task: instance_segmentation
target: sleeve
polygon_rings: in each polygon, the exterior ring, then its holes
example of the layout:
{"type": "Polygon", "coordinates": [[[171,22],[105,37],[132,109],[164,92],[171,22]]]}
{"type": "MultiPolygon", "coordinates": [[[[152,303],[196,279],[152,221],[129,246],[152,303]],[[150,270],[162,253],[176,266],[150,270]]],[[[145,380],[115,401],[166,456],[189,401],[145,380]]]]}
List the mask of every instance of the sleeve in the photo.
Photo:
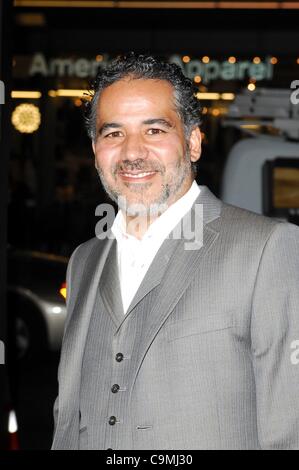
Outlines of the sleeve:
{"type": "Polygon", "coordinates": [[[59,396],[57,396],[54,403],[53,408],[54,427],[53,436],[53,440],[56,431],[57,425],[58,414],[59,406],[59,396]]]}
{"type": "MultiPolygon", "coordinates": [[[[71,256],[68,263],[66,275],[66,289],[67,287],[66,305],[67,309],[66,320],[64,328],[64,332],[65,332],[70,315],[69,306],[70,302],[71,290],[71,275],[73,263],[77,251],[81,245],[79,245],[74,251],[71,256]]],[[[54,428],[53,436],[54,436],[56,431],[57,423],[59,408],[59,393],[56,398],[53,406],[54,428]]],[[[60,376],[59,371],[60,367],[60,363],[59,362],[58,371],[58,385],[59,383],[59,378],[60,376]]]]}
{"type": "Polygon", "coordinates": [[[251,348],[256,387],[257,417],[259,442],[262,449],[299,449],[299,362],[298,358],[299,330],[299,227],[288,223],[280,223],[275,226],[266,243],[261,257],[254,289],[252,305],[251,330],[251,348]],[[297,357],[295,348],[297,344],[297,357]]]}

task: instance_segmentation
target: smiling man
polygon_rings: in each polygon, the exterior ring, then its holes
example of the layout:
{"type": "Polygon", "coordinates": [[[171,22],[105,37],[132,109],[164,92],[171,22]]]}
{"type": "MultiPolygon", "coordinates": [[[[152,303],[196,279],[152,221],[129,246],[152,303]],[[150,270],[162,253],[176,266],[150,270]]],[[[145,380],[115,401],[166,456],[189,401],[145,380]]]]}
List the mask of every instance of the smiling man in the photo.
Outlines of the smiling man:
{"type": "Polygon", "coordinates": [[[59,370],[59,394],[54,406],[55,431],[52,449],[290,449],[299,448],[299,366],[292,360],[293,348],[299,338],[299,229],[294,225],[274,220],[222,203],[204,186],[198,186],[195,180],[195,166],[201,154],[200,107],[192,82],[185,77],[178,66],[161,62],[152,57],[132,54],[116,60],[96,77],[93,98],[87,107],[86,122],[95,157],[95,165],[105,190],[120,210],[104,238],[94,238],[79,246],[70,259],[67,275],[67,316],[59,370]],[[190,234],[203,242],[188,250],[185,243],[190,234]],[[173,236],[182,226],[181,237],[173,236]],[[202,224],[196,224],[199,213],[202,224]]]}
{"type": "Polygon", "coordinates": [[[93,141],[92,145],[95,154],[96,164],[103,185],[109,195],[125,213],[126,218],[146,217],[146,224],[140,224],[144,231],[135,234],[139,239],[155,217],[155,208],[168,207],[183,196],[190,189],[194,177],[191,164],[199,159],[201,146],[201,134],[198,126],[200,122],[200,104],[193,99],[195,125],[190,124],[186,134],[183,120],[178,111],[174,95],[173,85],[168,81],[154,78],[142,79],[135,79],[131,73],[102,90],[95,121],[90,131],[93,141]]]}

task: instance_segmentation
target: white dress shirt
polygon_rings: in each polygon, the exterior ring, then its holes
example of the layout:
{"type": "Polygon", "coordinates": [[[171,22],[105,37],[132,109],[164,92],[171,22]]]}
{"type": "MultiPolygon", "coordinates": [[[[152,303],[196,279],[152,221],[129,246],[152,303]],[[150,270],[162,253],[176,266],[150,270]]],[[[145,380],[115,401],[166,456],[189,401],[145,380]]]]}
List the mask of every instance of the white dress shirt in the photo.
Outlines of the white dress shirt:
{"type": "Polygon", "coordinates": [[[138,289],[150,265],[163,242],[183,217],[191,208],[200,193],[200,188],[194,180],[188,191],[157,218],[149,227],[144,235],[140,240],[130,234],[126,233],[125,226],[125,220],[122,211],[119,210],[111,228],[113,234],[117,241],[117,254],[120,285],[124,312],[125,314],[138,289]]]}

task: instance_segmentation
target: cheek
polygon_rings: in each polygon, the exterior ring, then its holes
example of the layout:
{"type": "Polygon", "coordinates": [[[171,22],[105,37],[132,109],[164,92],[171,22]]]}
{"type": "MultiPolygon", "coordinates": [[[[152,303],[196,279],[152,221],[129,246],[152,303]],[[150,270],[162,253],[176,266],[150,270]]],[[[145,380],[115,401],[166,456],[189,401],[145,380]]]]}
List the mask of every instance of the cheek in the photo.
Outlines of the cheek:
{"type": "Polygon", "coordinates": [[[165,165],[175,163],[182,159],[184,154],[184,149],[179,139],[173,139],[175,140],[165,142],[161,142],[157,147],[156,152],[160,159],[165,165]]]}
{"type": "Polygon", "coordinates": [[[97,164],[101,169],[105,171],[109,170],[109,169],[115,160],[115,152],[111,151],[111,149],[103,148],[105,147],[98,145],[100,146],[96,146],[95,151],[95,157],[97,164]]]}

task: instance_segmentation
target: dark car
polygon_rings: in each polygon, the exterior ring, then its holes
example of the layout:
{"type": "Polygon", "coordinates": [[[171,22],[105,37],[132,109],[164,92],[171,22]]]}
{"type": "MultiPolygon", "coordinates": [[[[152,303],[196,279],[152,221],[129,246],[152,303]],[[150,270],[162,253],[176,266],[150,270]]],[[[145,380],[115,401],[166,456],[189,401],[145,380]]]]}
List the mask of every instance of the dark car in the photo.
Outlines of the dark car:
{"type": "Polygon", "coordinates": [[[33,251],[18,250],[10,248],[8,252],[8,277],[7,281],[8,289],[7,305],[8,315],[8,324],[10,328],[10,335],[14,337],[16,353],[19,359],[31,357],[35,353],[44,350],[56,351],[60,349],[66,313],[65,299],[66,295],[66,286],[65,281],[68,258],[60,256],[33,251]]]}

